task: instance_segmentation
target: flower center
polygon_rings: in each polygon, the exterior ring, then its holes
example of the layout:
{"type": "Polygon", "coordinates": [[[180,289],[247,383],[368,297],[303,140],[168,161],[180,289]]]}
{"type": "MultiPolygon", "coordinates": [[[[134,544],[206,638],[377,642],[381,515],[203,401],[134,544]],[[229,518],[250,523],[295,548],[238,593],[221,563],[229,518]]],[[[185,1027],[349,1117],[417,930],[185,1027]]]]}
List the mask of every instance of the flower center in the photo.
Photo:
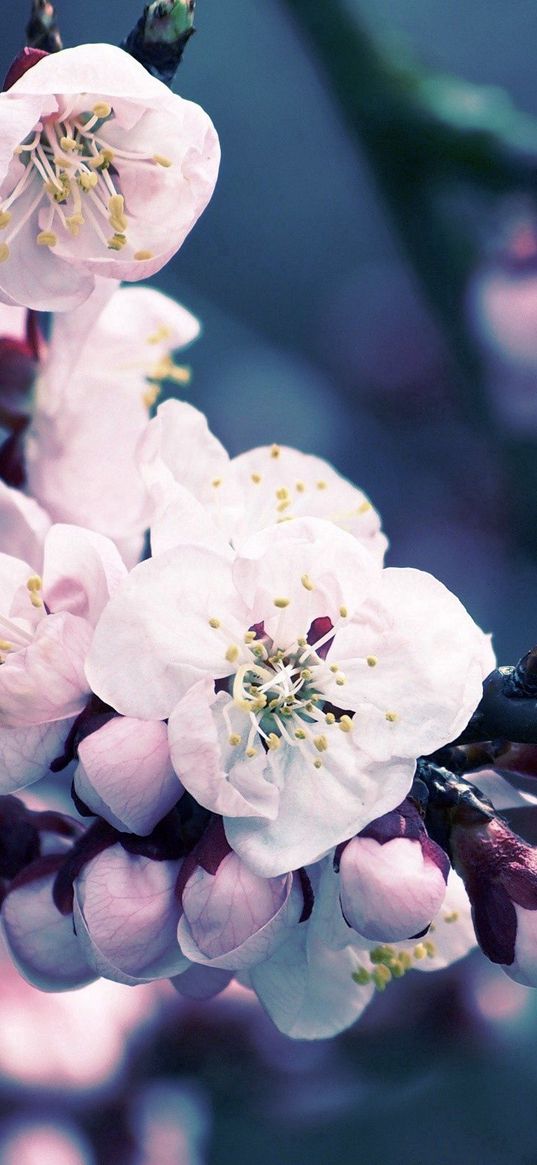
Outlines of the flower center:
{"type": "MultiPolygon", "coordinates": [[[[36,244],[52,248],[58,244],[58,231],[75,238],[86,224],[108,250],[121,251],[128,243],[128,217],[119,185],[118,167],[123,160],[167,167],[172,161],[158,154],[144,155],[110,146],[106,138],[106,128],[114,118],[113,108],[105,102],[98,102],[92,110],[71,116],[68,108],[60,120],[45,118],[15,150],[25,170],[9,195],[0,206],[0,231],[6,232],[0,246],[0,262],[10,257],[10,244],[39,206],[44,202],[47,212],[43,227],[36,236],[36,244]],[[14,214],[16,203],[30,191],[30,195],[20,213],[14,214]]],[[[133,258],[140,260],[152,258],[151,252],[143,250],[134,252],[133,258]]]]}
{"type": "MultiPolygon", "coordinates": [[[[250,659],[240,664],[228,683],[234,706],[248,716],[247,736],[236,731],[231,721],[230,708],[223,709],[229,733],[229,743],[234,747],[244,744],[246,758],[257,756],[259,741],[265,750],[276,750],[284,744],[299,749],[317,769],[323,765],[319,755],[328,750],[330,730],[336,727],[345,732],[350,731],[352,724],[350,717],[336,709],[324,711],[327,697],[323,693],[323,685],[328,677],[341,685],[345,683],[345,677],[336,664],[329,665],[318,653],[333,639],[334,630],[329,620],[321,620],[329,624],[329,630],[313,643],[303,637],[284,649],[276,648],[270,639],[251,630],[246,632],[244,639],[250,659]]],[[[232,646],[227,654],[231,662],[238,661],[239,649],[232,646]]]]}

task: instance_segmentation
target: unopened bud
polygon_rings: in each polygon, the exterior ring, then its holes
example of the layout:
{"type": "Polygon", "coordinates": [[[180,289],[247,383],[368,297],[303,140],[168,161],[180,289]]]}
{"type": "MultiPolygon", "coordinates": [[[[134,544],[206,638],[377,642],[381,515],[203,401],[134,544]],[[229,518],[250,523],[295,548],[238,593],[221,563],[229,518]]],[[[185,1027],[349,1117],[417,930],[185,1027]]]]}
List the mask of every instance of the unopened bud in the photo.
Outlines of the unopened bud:
{"type": "Polygon", "coordinates": [[[432,921],[443,901],[450,866],[445,852],[429,838],[418,811],[411,801],[406,800],[399,808],[381,817],[343,847],[340,862],[340,898],[343,915],[350,926],[366,938],[380,942],[398,941],[421,933],[432,921]]]}
{"type": "Polygon", "coordinates": [[[194,31],[195,0],[160,0],[145,6],[143,15],[121,46],[143,65],[154,76],[170,86],[182,57],[185,47],[194,31]]]}
{"type": "Polygon", "coordinates": [[[512,832],[505,823],[499,820],[479,823],[455,823],[452,829],[451,844],[455,867],[463,879],[472,907],[472,915],[477,938],[482,950],[492,962],[500,964],[510,977],[528,986],[537,986],[537,850],[512,832]]]}

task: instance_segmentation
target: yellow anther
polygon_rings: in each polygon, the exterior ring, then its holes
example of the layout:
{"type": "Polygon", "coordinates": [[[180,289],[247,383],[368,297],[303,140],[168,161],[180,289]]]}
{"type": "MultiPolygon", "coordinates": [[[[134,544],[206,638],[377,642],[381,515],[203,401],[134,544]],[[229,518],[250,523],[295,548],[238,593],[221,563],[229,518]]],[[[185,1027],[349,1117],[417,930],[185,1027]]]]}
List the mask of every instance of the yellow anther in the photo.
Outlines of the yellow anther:
{"type": "Polygon", "coordinates": [[[276,750],[280,747],[281,743],[281,738],[274,733],[270,733],[268,736],[267,743],[269,750],[276,750]]]}
{"type": "Polygon", "coordinates": [[[342,605],[339,609],[339,613],[342,618],[346,618],[348,615],[348,610],[346,606],[342,605]]]}
{"type": "Polygon", "coordinates": [[[299,647],[303,647],[307,646],[307,639],[303,637],[301,637],[297,639],[297,643],[299,647]]]}
{"type": "Polygon", "coordinates": [[[154,384],[149,386],[142,395],[142,401],[146,408],[148,409],[152,408],[161,394],[161,388],[154,384]]]}
{"type": "Polygon", "coordinates": [[[301,676],[303,680],[309,680],[313,677],[313,672],[308,668],[304,668],[301,672],[301,676]]]}
{"type": "Polygon", "coordinates": [[[0,650],[6,652],[11,651],[13,646],[9,641],[0,639],[0,650]]]}
{"type": "Polygon", "coordinates": [[[77,181],[82,190],[86,192],[94,188],[98,183],[99,179],[97,174],[82,172],[77,177],[77,181]]]}
{"type": "Polygon", "coordinates": [[[245,633],[244,638],[244,642],[247,644],[251,644],[256,638],[256,632],[250,630],[245,633]]]}
{"type": "Polygon", "coordinates": [[[233,663],[236,661],[240,654],[239,647],[235,644],[231,644],[228,648],[225,654],[225,657],[228,662],[233,663]]]}
{"type": "Polygon", "coordinates": [[[87,159],[89,166],[94,169],[107,169],[110,165],[114,158],[114,154],[113,150],[109,148],[105,148],[99,152],[99,154],[93,157],[87,159]]]}
{"type": "Polygon", "coordinates": [[[56,167],[58,167],[62,172],[61,178],[66,176],[67,169],[72,167],[75,163],[70,159],[63,156],[54,156],[53,160],[56,167]]]}
{"type": "Polygon", "coordinates": [[[430,958],[434,958],[437,952],[435,944],[429,940],[428,940],[423,943],[425,948],[427,957],[430,958]]]}
{"type": "Polygon", "coordinates": [[[322,763],[320,759],[316,759],[313,763],[313,767],[317,768],[315,769],[319,769],[322,767],[322,763]]]}
{"type": "Polygon", "coordinates": [[[393,723],[397,722],[399,718],[398,714],[393,711],[387,711],[385,714],[385,718],[387,722],[393,723]]]}
{"type": "Polygon", "coordinates": [[[371,977],[378,991],[384,991],[389,982],[392,980],[392,974],[390,969],[384,965],[378,965],[372,973],[371,977]]]}
{"type": "Polygon", "coordinates": [[[290,599],[282,597],[280,597],[273,599],[273,605],[279,609],[283,609],[290,605],[290,599]]]}
{"type": "Polygon", "coordinates": [[[334,714],[330,712],[325,714],[325,720],[328,725],[332,725],[334,724],[336,719],[334,714]]]}
{"type": "Polygon", "coordinates": [[[351,717],[345,714],[340,718],[339,723],[339,728],[344,732],[349,734],[352,730],[352,721],[351,717]]]}
{"type": "Polygon", "coordinates": [[[331,665],[330,666],[330,671],[335,674],[335,673],[339,672],[339,665],[335,663],[331,665]]]}
{"type": "Polygon", "coordinates": [[[240,744],[241,740],[241,735],[234,733],[229,736],[228,740],[231,746],[235,747],[240,744]]]}
{"type": "Polygon", "coordinates": [[[110,197],[108,202],[109,220],[114,229],[120,232],[126,230],[128,223],[124,211],[124,200],[123,196],[119,194],[115,194],[110,197]]]}
{"type": "Polygon", "coordinates": [[[31,605],[35,608],[39,608],[43,606],[43,603],[40,597],[37,594],[33,593],[30,596],[31,605]]]}
{"type": "Polygon", "coordinates": [[[302,481],[297,481],[295,487],[297,491],[297,492],[302,493],[305,491],[306,487],[304,482],[302,481]]]}
{"type": "Polygon", "coordinates": [[[363,967],[359,967],[356,971],[352,973],[352,980],[359,985],[367,985],[371,980],[371,974],[363,967]]]}
{"type": "Polygon", "coordinates": [[[8,259],[10,255],[10,251],[8,245],[5,243],[0,243],[0,262],[4,262],[8,259]]]}
{"type": "Polygon", "coordinates": [[[327,482],[323,480],[319,480],[316,484],[317,484],[317,489],[319,490],[323,490],[327,488],[327,482]]]}
{"type": "Polygon", "coordinates": [[[277,499],[283,501],[289,499],[290,496],[289,491],[286,487],[280,487],[275,491],[277,499]]]}
{"type": "Polygon", "coordinates": [[[368,512],[372,509],[372,505],[370,501],[364,500],[357,509],[357,514],[362,515],[368,512]]]}
{"type": "Polygon", "coordinates": [[[65,219],[70,232],[73,237],[78,237],[80,231],[80,227],[84,224],[84,218],[82,214],[78,213],[75,213],[65,219]]]}
{"type": "Polygon", "coordinates": [[[335,682],[337,686],[343,686],[346,682],[346,678],[342,675],[337,677],[335,682]]]}
{"type": "Polygon", "coordinates": [[[257,644],[251,649],[254,655],[259,659],[265,660],[269,656],[263,643],[257,644]]]}
{"type": "Polygon", "coordinates": [[[295,732],[295,738],[299,740],[304,740],[308,737],[307,736],[306,732],[302,729],[297,729],[295,732]]]}
{"type": "Polygon", "coordinates": [[[260,474],[256,473],[252,473],[251,476],[251,480],[254,484],[258,484],[260,483],[262,479],[260,474]]]}
{"type": "Polygon", "coordinates": [[[372,668],[376,666],[378,662],[378,660],[376,656],[371,655],[367,657],[366,658],[366,662],[368,666],[368,667],[372,668]]]}
{"type": "Polygon", "coordinates": [[[164,324],[160,324],[157,328],[154,333],[147,337],[147,343],[153,345],[160,343],[172,337],[172,331],[170,327],[164,324]]]}
{"type": "Polygon", "coordinates": [[[257,755],[257,751],[254,747],[250,747],[246,749],[246,751],[245,755],[250,759],[256,756],[257,755]]]}
{"type": "Polygon", "coordinates": [[[427,953],[426,947],[422,942],[414,948],[413,953],[415,959],[419,961],[426,957],[427,953]]]}
{"type": "Polygon", "coordinates": [[[270,451],[270,456],[274,459],[279,458],[281,451],[280,447],[276,444],[273,444],[270,451]]]}
{"type": "Polygon", "coordinates": [[[449,914],[444,916],[444,920],[447,924],[451,924],[457,922],[459,918],[459,913],[456,911],[454,911],[449,914]]]}
{"type": "Polygon", "coordinates": [[[288,509],[292,505],[291,499],[286,499],[286,500],[279,502],[276,508],[278,513],[284,513],[286,509],[288,509]]]}
{"type": "Polygon", "coordinates": [[[217,488],[222,484],[222,479],[220,478],[214,478],[211,483],[212,487],[217,488]]]}
{"type": "Polygon", "coordinates": [[[61,148],[65,151],[72,151],[77,150],[78,144],[75,139],[69,136],[62,136],[60,139],[60,144],[61,148]]]}
{"type": "Polygon", "coordinates": [[[119,233],[115,233],[107,242],[107,248],[116,251],[120,251],[127,244],[127,240],[124,234],[119,233]]]}
{"type": "Polygon", "coordinates": [[[36,237],[37,246],[43,246],[54,247],[58,241],[56,234],[51,231],[41,231],[36,237]]]}
{"type": "Polygon", "coordinates": [[[173,165],[172,160],[164,156],[159,154],[155,154],[152,158],[153,162],[165,168],[169,168],[173,165]]]}
{"type": "Polygon", "coordinates": [[[12,216],[10,211],[0,211],[0,230],[5,229],[11,220],[12,216]]]}
{"type": "Polygon", "coordinates": [[[94,105],[92,112],[93,114],[100,119],[103,119],[109,117],[112,111],[112,107],[106,102],[99,102],[94,105]]]}
{"type": "Polygon", "coordinates": [[[301,581],[302,585],[306,590],[311,591],[315,590],[315,585],[312,581],[308,574],[301,575],[301,581]]]}
{"type": "Polygon", "coordinates": [[[214,629],[218,629],[219,628],[221,624],[219,619],[215,617],[211,617],[208,621],[209,622],[209,626],[214,629]]]}
{"type": "Polygon", "coordinates": [[[153,252],[146,250],[141,250],[136,252],[135,251],[133,258],[137,261],[143,261],[150,260],[153,256],[153,252]]]}
{"type": "Polygon", "coordinates": [[[315,738],[313,742],[315,747],[319,752],[325,752],[328,748],[328,741],[326,736],[322,735],[315,738]]]}
{"type": "Polygon", "coordinates": [[[41,590],[42,586],[42,580],[40,576],[36,575],[31,575],[27,581],[26,586],[29,592],[37,592],[41,590]]]}

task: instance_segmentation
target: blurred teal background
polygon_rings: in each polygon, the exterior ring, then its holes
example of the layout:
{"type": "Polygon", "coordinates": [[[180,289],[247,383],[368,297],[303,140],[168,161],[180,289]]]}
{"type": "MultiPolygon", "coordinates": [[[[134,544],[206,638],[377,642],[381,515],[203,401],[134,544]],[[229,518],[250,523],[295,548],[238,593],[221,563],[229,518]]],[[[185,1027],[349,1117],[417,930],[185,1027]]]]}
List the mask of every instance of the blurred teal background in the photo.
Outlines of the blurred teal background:
{"type": "MultiPolygon", "coordinates": [[[[521,448],[531,468],[537,425],[537,274],[533,244],[533,207],[517,189],[496,195],[447,186],[438,193],[473,239],[476,258],[468,296],[468,327],[481,362],[479,410],[461,392],[450,345],[392,228],[368,162],[349,136],[340,109],[308,42],[302,38],[283,1],[198,0],[197,35],[189,45],[174,88],[207,108],[220,132],[223,154],[221,177],[211,205],[173,262],[154,281],[201,317],[205,333],[189,354],[194,376],[187,398],[206,412],[213,429],[233,453],[274,439],[326,457],[367,491],[381,513],[391,542],[390,563],[427,568],[450,586],[484,628],[493,632],[500,663],[513,662],[537,641],[537,562],[527,520],[519,522],[521,500],[531,492],[531,476],[515,453],[521,448]],[[474,304],[486,305],[490,278],[499,295],[499,320],[522,319],[531,338],[535,318],[535,351],[521,357],[491,336],[474,304]],[[504,253],[521,223],[531,242],[520,266],[504,253]],[[513,404],[523,394],[523,423],[513,404]]],[[[495,973],[478,957],[436,976],[411,975],[376,999],[357,1029],[328,1044],[298,1045],[278,1036],[256,1010],[233,1000],[169,1017],[132,1065],[133,1080],[151,1076],[194,1080],[206,1099],[209,1165],[325,1165],[393,1160],[402,1165],[537,1165],[537,1008],[532,995],[495,973]]],[[[347,7],[374,33],[388,35],[397,57],[414,51],[430,67],[508,90],[517,106],[537,117],[535,58],[537,7],[530,0],[349,0],[347,7]]],[[[142,10],[133,0],[94,0],[80,5],[57,0],[64,42],[121,41],[142,10]]],[[[75,1117],[98,1144],[98,1161],[122,1163],[119,1142],[107,1134],[120,1122],[121,1092],[106,1105],[74,1105],[75,1117]]],[[[28,5],[16,0],[3,27],[2,57],[5,68],[21,44],[28,5]]],[[[35,1103],[7,1089],[1,1112],[35,1103]]],[[[54,1100],[54,1111],[67,1101],[64,1093],[54,1100]]],[[[165,1157],[145,1165],[168,1165],[165,1157]]]]}

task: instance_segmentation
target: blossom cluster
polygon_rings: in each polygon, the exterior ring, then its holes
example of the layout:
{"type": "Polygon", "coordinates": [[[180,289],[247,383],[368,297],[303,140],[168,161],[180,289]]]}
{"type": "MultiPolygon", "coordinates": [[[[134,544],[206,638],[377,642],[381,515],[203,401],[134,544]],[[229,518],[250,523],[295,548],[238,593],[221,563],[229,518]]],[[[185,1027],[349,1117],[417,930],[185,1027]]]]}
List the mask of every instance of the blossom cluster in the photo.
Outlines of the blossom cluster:
{"type": "MultiPolygon", "coordinates": [[[[425,571],[383,566],[387,542],[370,499],[323,460],[283,445],[266,444],[231,459],[197,408],[175,398],[156,405],[163,385],[186,385],[189,371],[174,358],[201,330],[192,314],[154,289],[118,285],[154,274],[176,252],[213,192],[219,143],[205,112],[170,92],[120,49],[92,44],[46,56],[16,70],[0,100],[3,148],[0,196],[0,742],[0,880],[4,934],[13,961],[28,981],[50,992],[73,989],[101,977],[129,985],[170,978],[180,993],[202,999],[219,992],[234,978],[253,990],[280,1030],[300,1039],[332,1035],[354,1021],[377,990],[412,969],[433,971],[466,954],[475,941],[471,913],[484,951],[523,982],[537,982],[534,934],[537,905],[533,853],[481,802],[470,821],[465,797],[451,813],[448,839],[435,827],[425,761],[460,736],[481,700],[484,680],[496,665],[489,640],[452,593],[425,571]],[[49,339],[43,338],[39,310],[57,312],[49,339]],[[498,873],[498,846],[506,867],[498,873]]],[[[525,799],[504,782],[505,805],[525,799]]]]}

